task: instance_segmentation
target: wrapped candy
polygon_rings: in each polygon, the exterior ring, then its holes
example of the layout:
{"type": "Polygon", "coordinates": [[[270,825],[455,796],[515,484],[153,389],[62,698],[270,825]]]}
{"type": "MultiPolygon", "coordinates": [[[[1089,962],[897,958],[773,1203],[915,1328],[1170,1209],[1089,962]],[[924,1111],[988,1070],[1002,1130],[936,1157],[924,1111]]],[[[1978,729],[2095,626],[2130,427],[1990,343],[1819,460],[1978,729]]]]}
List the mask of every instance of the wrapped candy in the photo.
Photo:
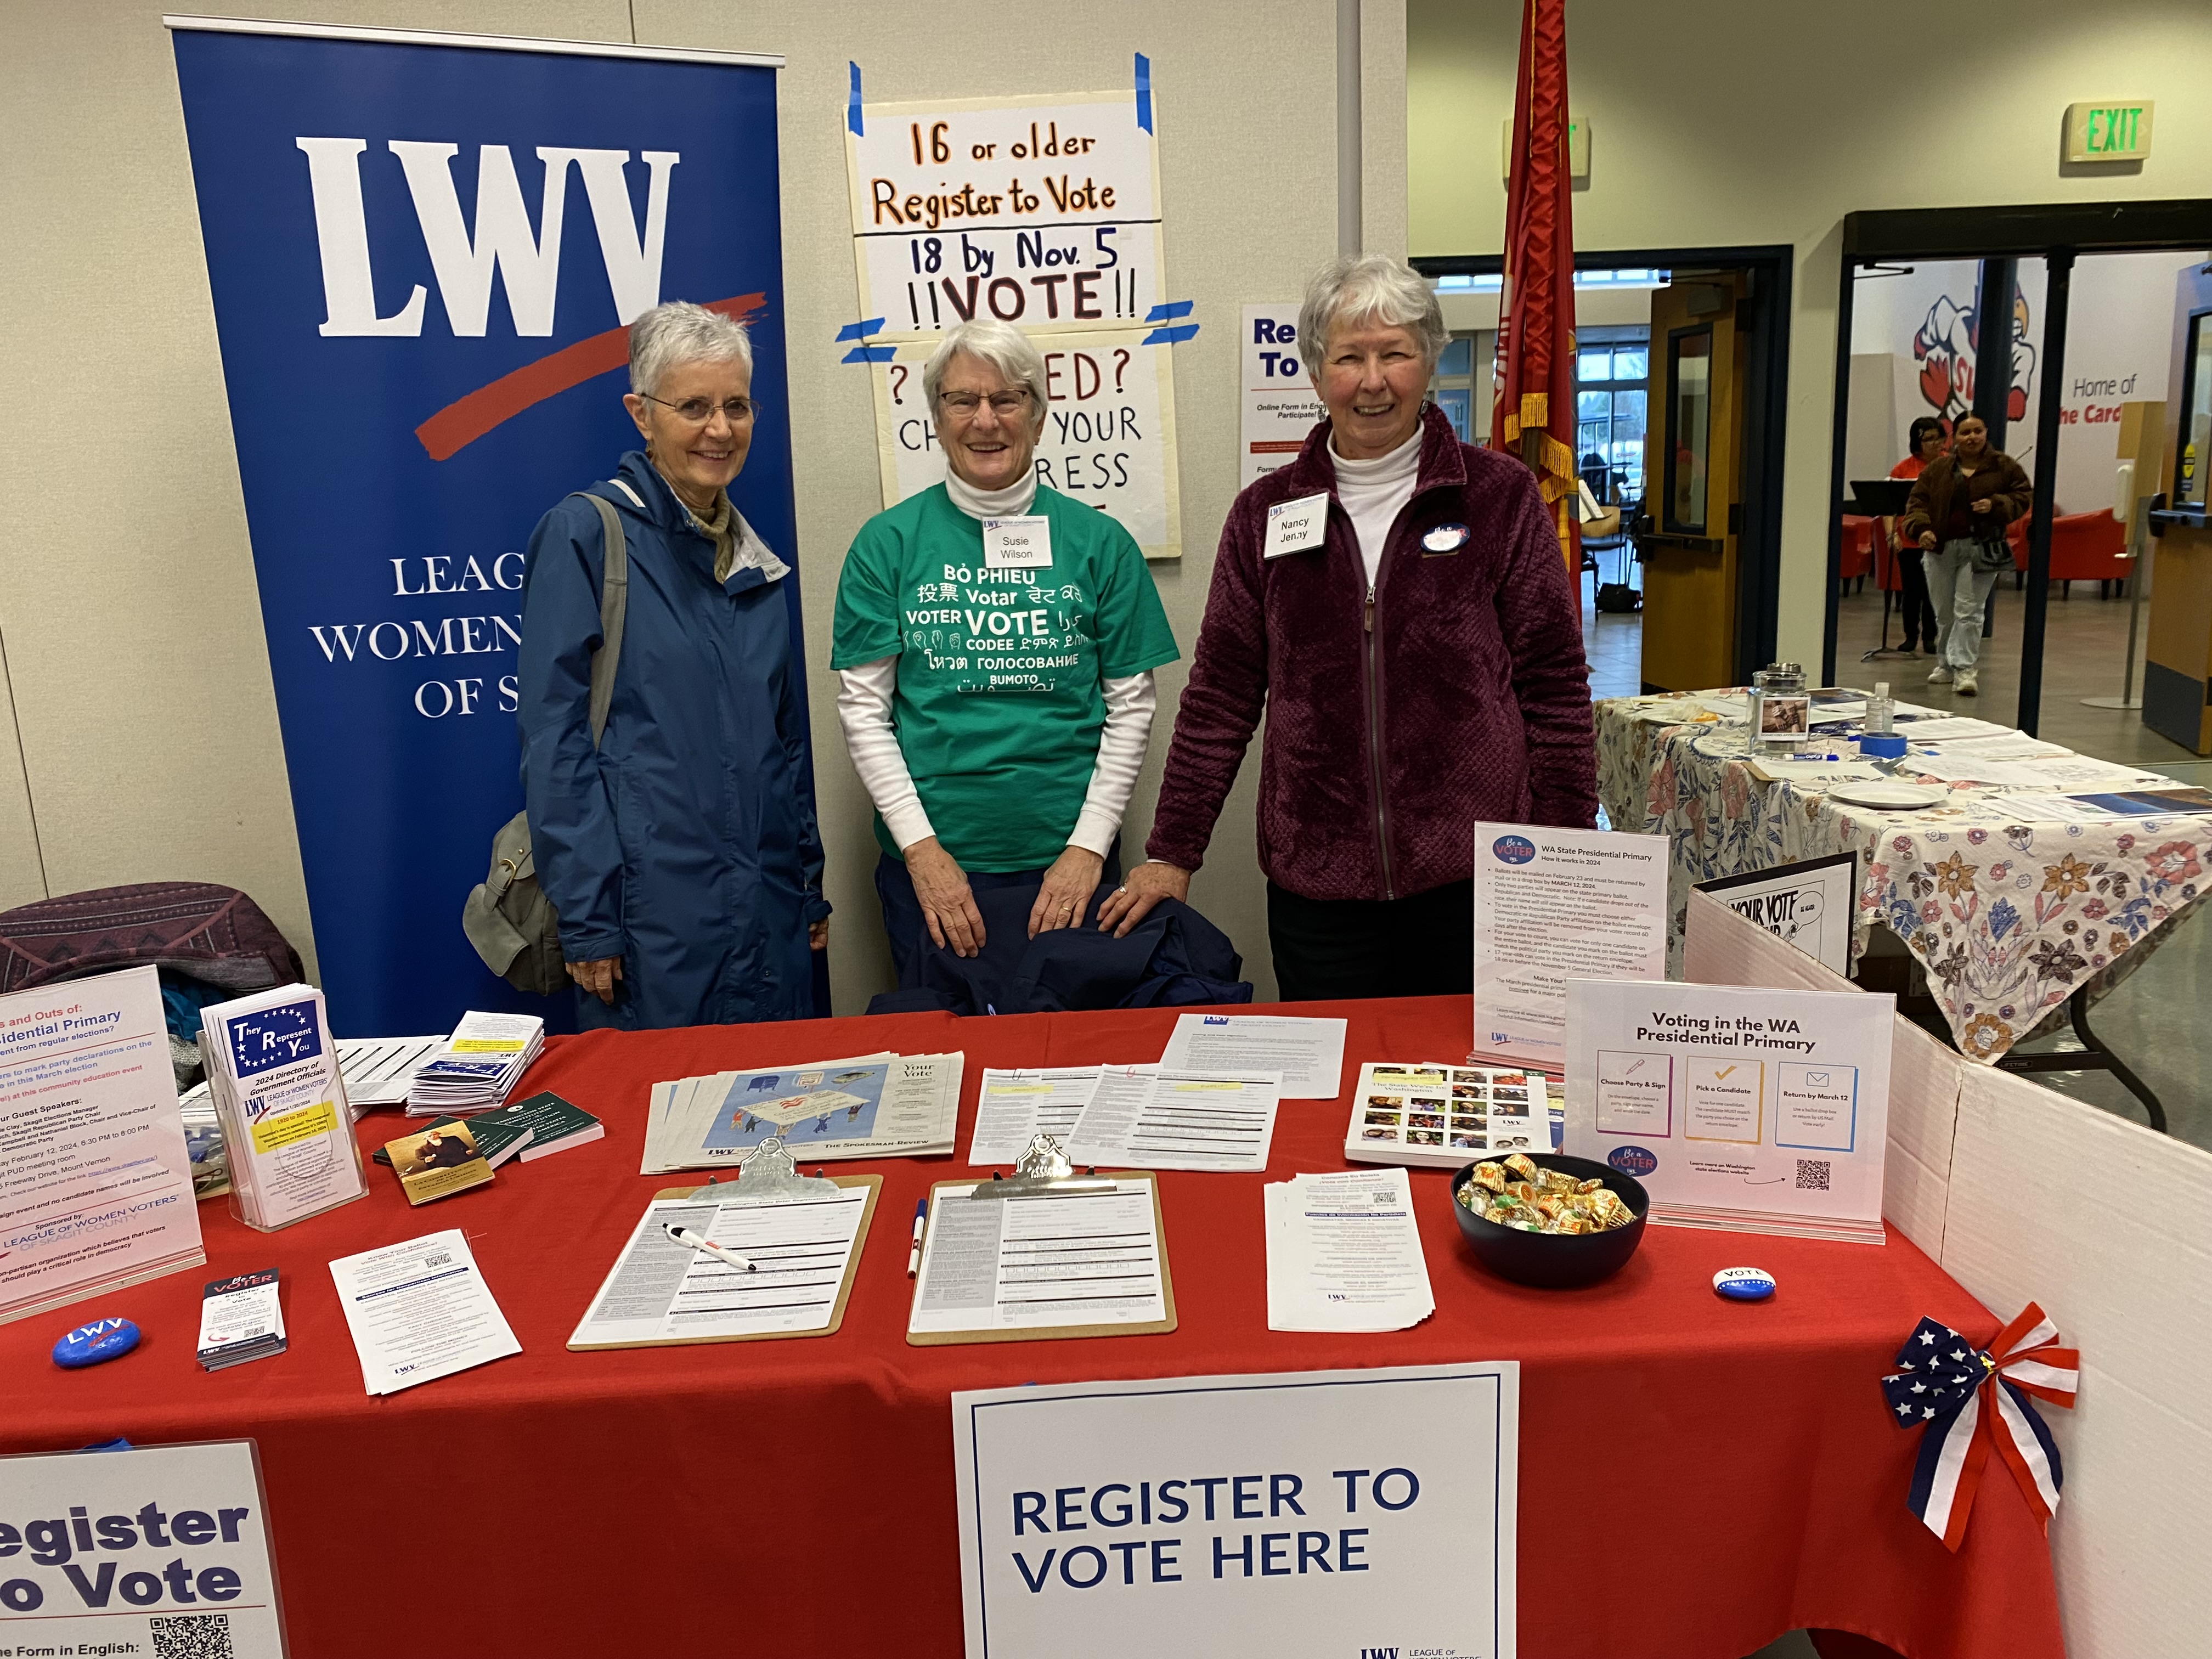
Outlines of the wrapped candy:
{"type": "Polygon", "coordinates": [[[1624,1226],[1636,1218],[1632,1206],[1601,1180],[1579,1178],[1540,1165],[1518,1153],[1501,1161],[1479,1163],[1457,1193],[1458,1200],[1472,1212],[1495,1224],[1521,1231],[1562,1236],[1582,1236],[1624,1226]]]}

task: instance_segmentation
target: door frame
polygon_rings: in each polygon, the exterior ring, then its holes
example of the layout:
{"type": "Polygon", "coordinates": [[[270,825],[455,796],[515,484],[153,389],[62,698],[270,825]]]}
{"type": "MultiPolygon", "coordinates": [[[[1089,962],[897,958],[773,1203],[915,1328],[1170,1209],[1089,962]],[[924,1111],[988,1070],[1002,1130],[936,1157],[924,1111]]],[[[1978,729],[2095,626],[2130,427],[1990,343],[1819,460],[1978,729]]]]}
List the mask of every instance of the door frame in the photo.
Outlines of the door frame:
{"type": "MultiPolygon", "coordinates": [[[[1781,538],[1792,287],[1796,253],[1794,244],[1719,246],[1576,250],[1577,270],[1640,269],[1734,270],[1745,274],[1736,305],[1738,349],[1745,355],[1741,520],[1738,536],[1736,632],[1733,653],[1737,684],[1747,684],[1751,672],[1774,659],[1781,586],[1781,538]]],[[[1414,256],[1408,263],[1423,276],[1498,276],[1504,270],[1502,254],[1414,256]]],[[[1649,502],[1654,481],[1646,477],[1646,499],[1649,502]]]]}
{"type": "MultiPolygon", "coordinates": [[[[1835,684],[1841,586],[1842,518],[1846,488],[1846,445],[1855,286],[1858,267],[1885,261],[2034,257],[2045,258],[2055,270],[2087,253],[2212,251],[2212,198],[2170,199],[1856,211],[1844,216],[1840,241],[1827,540],[1828,550],[1821,684],[1835,684]]],[[[2032,733],[2039,723],[2043,626],[2047,603],[2049,502],[2055,487],[2055,443],[2063,382],[2063,304],[2056,353],[2046,319],[2037,430],[2051,434],[2053,465],[2038,467],[2036,534],[2032,532],[2024,623],[2019,725],[2032,733]],[[2025,660],[2030,641],[2037,647],[2034,663],[2025,660]]]]}

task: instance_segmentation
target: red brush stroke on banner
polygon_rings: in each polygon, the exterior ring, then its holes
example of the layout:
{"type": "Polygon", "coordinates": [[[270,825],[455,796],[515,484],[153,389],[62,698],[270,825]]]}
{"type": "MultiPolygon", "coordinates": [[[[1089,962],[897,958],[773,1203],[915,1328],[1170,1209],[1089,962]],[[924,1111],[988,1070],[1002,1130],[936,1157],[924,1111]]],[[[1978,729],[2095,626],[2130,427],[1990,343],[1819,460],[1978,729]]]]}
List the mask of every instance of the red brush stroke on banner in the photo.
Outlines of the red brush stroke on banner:
{"type": "MultiPolygon", "coordinates": [[[[432,459],[441,462],[514,416],[587,380],[622,366],[628,361],[629,331],[626,325],[581,340],[514,371],[453,402],[418,425],[414,433],[432,459]]],[[[764,293],[752,293],[707,303],[706,309],[743,321],[765,305],[764,293]]]]}

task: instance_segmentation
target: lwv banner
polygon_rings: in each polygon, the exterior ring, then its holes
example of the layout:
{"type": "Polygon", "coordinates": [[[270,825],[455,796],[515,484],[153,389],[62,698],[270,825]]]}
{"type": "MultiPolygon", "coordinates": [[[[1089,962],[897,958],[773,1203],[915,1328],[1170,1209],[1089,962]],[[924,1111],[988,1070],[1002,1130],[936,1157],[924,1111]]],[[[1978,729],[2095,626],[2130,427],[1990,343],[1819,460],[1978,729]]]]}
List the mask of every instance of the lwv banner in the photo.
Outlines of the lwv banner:
{"type": "MultiPolygon", "coordinates": [[[[463,898],[483,873],[491,833],[520,807],[515,676],[526,547],[537,520],[564,495],[610,475],[638,436],[623,409],[627,323],[661,299],[690,299],[750,321],[755,352],[753,395],[764,411],[732,499],[776,553],[795,563],[781,282],[775,58],[172,18],[183,107],[299,842],[331,1024],[346,1036],[444,1032],[465,1008],[545,1007],[485,971],[459,928],[463,898]]],[[[795,659],[801,648],[799,582],[785,581],[795,659]]]]}

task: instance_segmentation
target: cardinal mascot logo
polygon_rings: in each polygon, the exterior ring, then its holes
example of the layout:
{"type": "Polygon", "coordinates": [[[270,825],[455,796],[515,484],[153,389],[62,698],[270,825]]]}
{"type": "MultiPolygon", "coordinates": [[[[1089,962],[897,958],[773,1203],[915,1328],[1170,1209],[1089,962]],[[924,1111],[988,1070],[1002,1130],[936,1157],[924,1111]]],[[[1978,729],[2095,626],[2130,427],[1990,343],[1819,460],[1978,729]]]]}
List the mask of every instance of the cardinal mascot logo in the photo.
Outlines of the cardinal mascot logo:
{"type": "MultiPolygon", "coordinates": [[[[1919,389],[1929,407],[1949,426],[1971,410],[1974,402],[1978,356],[1978,313],[1961,307],[1947,295],[1935,301],[1912,341],[1912,352],[1920,367],[1919,389]]],[[[2010,331],[2010,383],[2007,404],[2007,420],[2018,421],[2026,417],[2037,351],[2028,342],[2029,314],[2026,299],[2015,291],[2010,331]]]]}

